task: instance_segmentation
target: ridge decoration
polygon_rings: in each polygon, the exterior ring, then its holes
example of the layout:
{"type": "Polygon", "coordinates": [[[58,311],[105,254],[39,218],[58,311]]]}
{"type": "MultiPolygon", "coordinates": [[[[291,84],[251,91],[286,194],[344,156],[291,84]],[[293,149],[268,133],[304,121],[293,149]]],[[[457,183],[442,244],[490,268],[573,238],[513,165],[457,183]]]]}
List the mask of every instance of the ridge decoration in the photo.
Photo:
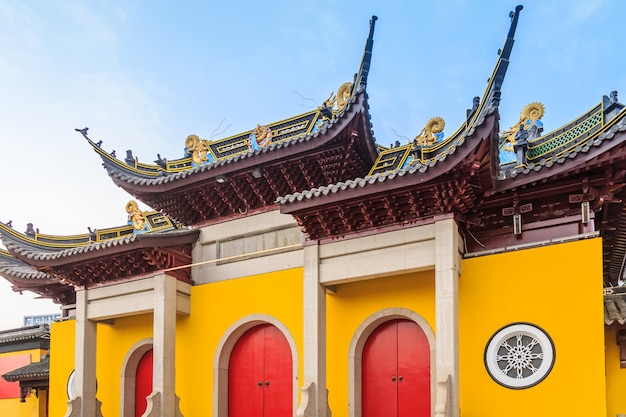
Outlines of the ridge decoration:
{"type": "Polygon", "coordinates": [[[189,135],[186,139],[184,148],[185,156],[190,157],[192,162],[192,166],[195,166],[210,162],[214,162],[214,159],[210,151],[209,141],[204,139],[200,139],[197,135],[189,135]]]}
{"type": "Polygon", "coordinates": [[[273,134],[271,128],[265,125],[261,126],[262,125],[257,124],[256,128],[253,129],[248,139],[248,150],[257,150],[269,146],[271,142],[273,134]]]}
{"type": "Polygon", "coordinates": [[[144,213],[139,209],[136,201],[132,200],[127,203],[126,207],[126,211],[128,214],[128,224],[133,226],[134,230],[134,233],[142,233],[148,230],[147,219],[144,213]]]}
{"type": "Polygon", "coordinates": [[[415,143],[419,146],[431,146],[443,139],[444,135],[443,131],[445,127],[445,122],[443,118],[439,117],[433,117],[427,121],[426,125],[414,139],[415,143]]]}

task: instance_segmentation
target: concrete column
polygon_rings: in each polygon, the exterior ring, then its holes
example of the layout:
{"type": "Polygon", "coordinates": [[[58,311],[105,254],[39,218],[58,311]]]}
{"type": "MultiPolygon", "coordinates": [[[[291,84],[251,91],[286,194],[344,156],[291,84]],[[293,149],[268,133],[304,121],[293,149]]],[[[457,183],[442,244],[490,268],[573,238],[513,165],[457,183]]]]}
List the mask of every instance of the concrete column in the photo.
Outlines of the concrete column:
{"type": "Polygon", "coordinates": [[[304,378],[302,390],[303,394],[301,404],[298,410],[298,415],[304,415],[312,417],[321,417],[327,415],[326,371],[326,294],[325,289],[319,282],[319,245],[311,245],[304,247],[304,350],[304,378]]]}
{"type": "Polygon", "coordinates": [[[458,279],[460,272],[460,260],[458,226],[453,218],[435,221],[435,279],[436,301],[436,380],[438,388],[436,400],[438,404],[447,403],[451,417],[459,417],[459,369],[458,360],[459,356],[458,341],[458,279]],[[441,397],[445,395],[447,399],[441,397]],[[449,379],[450,383],[445,382],[449,379]]]}
{"type": "Polygon", "coordinates": [[[75,348],[75,378],[74,383],[75,397],[80,398],[80,416],[85,417],[98,415],[99,411],[96,398],[96,354],[97,322],[87,319],[87,308],[88,306],[86,289],[80,289],[76,291],[76,325],[75,348]]]}
{"type": "Polygon", "coordinates": [[[155,277],[154,301],[153,344],[153,393],[161,393],[159,417],[175,417],[177,409],[175,389],[175,354],[176,332],[176,279],[166,274],[162,274],[155,277]]]}

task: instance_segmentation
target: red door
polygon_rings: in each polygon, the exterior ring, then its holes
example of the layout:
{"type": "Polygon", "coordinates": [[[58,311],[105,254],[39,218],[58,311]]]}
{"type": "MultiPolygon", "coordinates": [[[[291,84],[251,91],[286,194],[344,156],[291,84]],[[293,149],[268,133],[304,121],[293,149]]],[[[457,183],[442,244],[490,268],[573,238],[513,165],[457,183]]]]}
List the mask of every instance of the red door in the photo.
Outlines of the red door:
{"type": "Polygon", "coordinates": [[[228,375],[228,397],[229,417],[292,417],[292,359],[290,347],[284,335],[274,326],[266,324],[254,327],[243,334],[236,344],[231,354],[228,375]]]}
{"type": "Polygon", "coordinates": [[[377,417],[381,416],[400,417],[430,417],[430,349],[426,335],[416,323],[408,320],[392,320],[381,325],[370,335],[363,349],[362,364],[362,417],[377,417]]]}
{"type": "Polygon", "coordinates": [[[135,382],[135,416],[138,417],[142,416],[147,407],[147,402],[146,397],[152,393],[153,371],[153,350],[151,349],[141,357],[137,366],[135,382]]]}

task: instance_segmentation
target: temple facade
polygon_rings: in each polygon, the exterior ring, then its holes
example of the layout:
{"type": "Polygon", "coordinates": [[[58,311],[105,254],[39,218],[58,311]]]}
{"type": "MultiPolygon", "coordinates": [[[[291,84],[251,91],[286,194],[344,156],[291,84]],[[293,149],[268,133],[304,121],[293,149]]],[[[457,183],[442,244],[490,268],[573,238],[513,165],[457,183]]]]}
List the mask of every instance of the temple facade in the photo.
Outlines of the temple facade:
{"type": "Polygon", "coordinates": [[[620,392],[626,381],[626,293],[622,287],[626,254],[626,111],[614,91],[567,124],[550,130],[542,124],[542,103],[531,103],[501,129],[499,105],[522,6],[518,6],[483,95],[468,100],[461,126],[448,135],[443,118],[432,117],[411,142],[387,148],[376,143],[370,122],[367,90],[376,18],[371,20],[363,57],[354,79],[340,85],[318,109],[215,141],[190,134],[182,144],[184,157],[142,163],[129,150],[122,161],[91,137],[87,128],[77,129],[100,158],[113,183],[133,196],[126,207],[127,224],[68,236],[45,235],[30,225],[24,234],[1,222],[0,274],[18,290],[30,290],[59,302],[64,319],[51,325],[48,408],[50,416],[216,416],[351,416],[479,417],[507,415],[564,416],[616,416],[626,412],[626,400],[620,392]],[[137,200],[153,209],[140,211],[137,200]]]}

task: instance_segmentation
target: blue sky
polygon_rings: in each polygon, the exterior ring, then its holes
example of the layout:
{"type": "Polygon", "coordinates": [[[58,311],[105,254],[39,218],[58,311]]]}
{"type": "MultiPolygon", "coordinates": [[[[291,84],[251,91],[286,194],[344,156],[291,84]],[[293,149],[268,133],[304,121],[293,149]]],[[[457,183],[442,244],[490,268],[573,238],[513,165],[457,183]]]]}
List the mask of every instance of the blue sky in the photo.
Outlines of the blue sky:
{"type": "MultiPolygon", "coordinates": [[[[22,232],[30,221],[43,233],[72,234],[126,223],[125,204],[131,197],[112,184],[96,155],[74,128],[89,127],[90,137],[122,158],[128,148],[143,162],[152,162],[158,153],[170,159],[182,156],[185,137],[192,133],[206,139],[225,137],[308,111],[319,104],[357,71],[373,13],[378,16],[368,88],[370,108],[376,140],[384,145],[413,138],[432,116],[444,117],[450,135],[459,127],[474,96],[483,94],[509,27],[508,13],[519,3],[498,0],[386,1],[361,0],[186,2],[146,1],[0,0],[0,175],[4,180],[0,205],[0,221],[10,221],[22,232]]],[[[502,130],[515,123],[522,108],[530,102],[541,101],[547,109],[543,121],[547,133],[590,109],[612,90],[626,91],[622,24],[626,3],[620,0],[535,0],[524,2],[500,107],[502,130]]],[[[0,302],[13,313],[8,321],[0,321],[0,328],[20,326],[22,315],[55,311],[55,307],[44,301],[30,302],[31,296],[13,294],[4,280],[0,284],[0,302]]]]}

